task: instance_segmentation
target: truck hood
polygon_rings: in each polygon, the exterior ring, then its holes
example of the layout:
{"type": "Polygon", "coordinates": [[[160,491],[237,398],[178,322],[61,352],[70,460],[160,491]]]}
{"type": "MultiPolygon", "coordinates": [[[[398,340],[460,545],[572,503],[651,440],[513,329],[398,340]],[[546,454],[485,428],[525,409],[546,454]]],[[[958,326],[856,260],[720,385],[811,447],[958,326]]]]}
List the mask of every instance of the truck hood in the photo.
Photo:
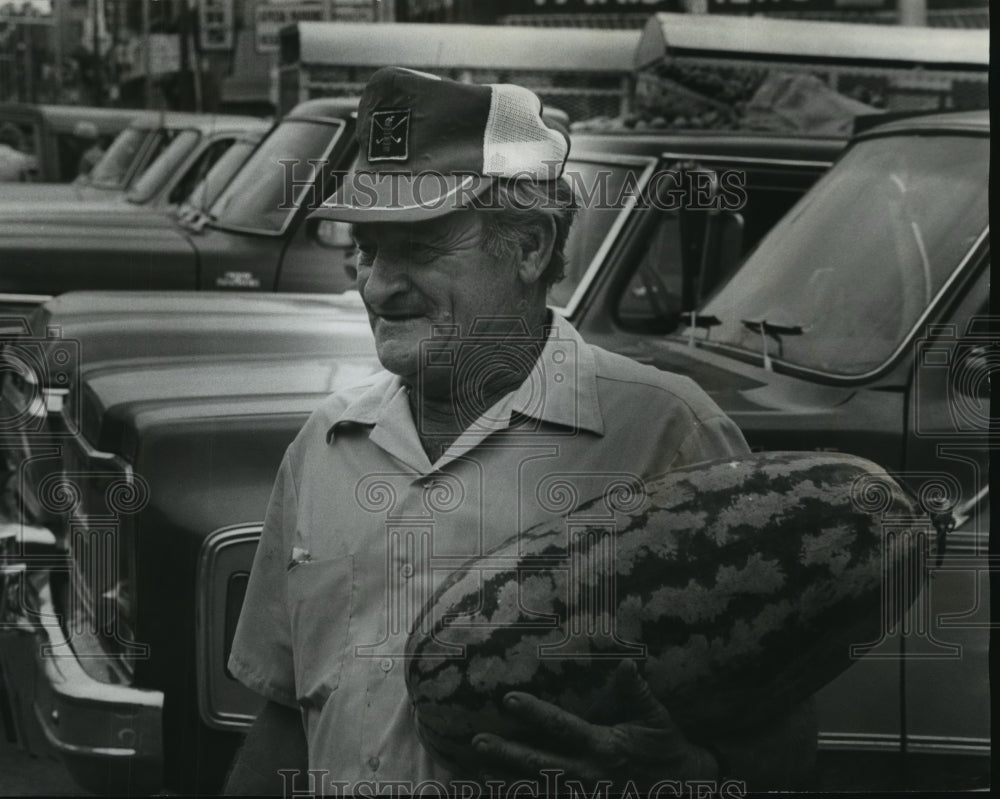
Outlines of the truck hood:
{"type": "MultiPolygon", "coordinates": [[[[155,429],[157,436],[172,429],[217,418],[303,417],[290,428],[291,435],[310,411],[333,391],[357,383],[380,368],[369,333],[358,324],[354,336],[332,336],[327,354],[297,355],[292,354],[203,356],[192,359],[166,359],[138,364],[133,362],[87,370],[83,376],[82,429],[84,437],[102,451],[116,453],[135,463],[141,447],[155,429]]],[[[247,425],[246,434],[252,438],[255,422],[247,425]]]]}
{"type": "Polygon", "coordinates": [[[102,197],[94,200],[81,200],[70,197],[49,199],[0,200],[0,237],[7,237],[15,230],[19,231],[27,224],[44,225],[47,230],[90,228],[116,229],[138,227],[172,227],[176,224],[169,213],[129,202],[123,198],[102,197]]]}
{"type": "MultiPolygon", "coordinates": [[[[29,323],[32,338],[42,339],[51,334],[71,343],[78,361],[68,376],[69,393],[64,412],[71,428],[79,428],[92,447],[128,456],[134,454],[127,442],[136,440],[138,409],[228,401],[240,402],[252,397],[281,397],[305,394],[320,397],[345,380],[371,372],[377,365],[369,321],[357,291],[341,295],[204,292],[76,292],[61,296],[38,308],[29,323]]],[[[53,362],[46,364],[50,375],[64,374],[66,369],[53,362]]]]}
{"type": "Polygon", "coordinates": [[[28,324],[33,337],[44,338],[48,329],[57,328],[63,338],[79,342],[82,374],[112,366],[133,365],[139,372],[160,359],[186,360],[234,355],[305,354],[342,353],[346,355],[372,353],[374,347],[367,315],[357,291],[336,295],[233,292],[72,292],[57,297],[37,309],[28,324]]]}
{"type": "Polygon", "coordinates": [[[747,417],[772,413],[793,414],[799,411],[814,413],[840,405],[855,392],[855,388],[845,385],[827,385],[798,378],[763,368],[762,364],[739,360],[709,349],[688,346],[678,338],[638,337],[617,341],[611,336],[605,340],[597,339],[591,341],[640,362],[653,364],[663,370],[685,375],[693,380],[729,415],[739,423],[747,417]]]}
{"type": "Polygon", "coordinates": [[[123,196],[120,190],[99,188],[82,183],[21,183],[8,182],[0,184],[0,215],[6,215],[9,209],[21,203],[77,202],[108,201],[123,196]]]}

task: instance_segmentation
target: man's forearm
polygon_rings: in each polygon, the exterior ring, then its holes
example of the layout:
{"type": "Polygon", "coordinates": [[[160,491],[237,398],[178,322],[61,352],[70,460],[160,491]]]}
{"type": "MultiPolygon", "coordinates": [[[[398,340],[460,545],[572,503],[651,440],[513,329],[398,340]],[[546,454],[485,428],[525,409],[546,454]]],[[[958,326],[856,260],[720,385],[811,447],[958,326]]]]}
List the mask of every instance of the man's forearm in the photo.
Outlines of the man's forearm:
{"type": "Polygon", "coordinates": [[[300,713],[295,710],[273,702],[268,702],[256,719],[235,759],[225,787],[225,795],[253,795],[282,796],[285,791],[285,779],[280,772],[290,770],[304,774],[308,768],[308,751],[300,713]]]}
{"type": "Polygon", "coordinates": [[[713,741],[711,747],[718,756],[723,777],[745,781],[749,791],[800,789],[806,787],[815,765],[817,741],[817,723],[814,699],[810,698],[796,707],[792,712],[765,726],[753,728],[745,733],[713,741]]]}

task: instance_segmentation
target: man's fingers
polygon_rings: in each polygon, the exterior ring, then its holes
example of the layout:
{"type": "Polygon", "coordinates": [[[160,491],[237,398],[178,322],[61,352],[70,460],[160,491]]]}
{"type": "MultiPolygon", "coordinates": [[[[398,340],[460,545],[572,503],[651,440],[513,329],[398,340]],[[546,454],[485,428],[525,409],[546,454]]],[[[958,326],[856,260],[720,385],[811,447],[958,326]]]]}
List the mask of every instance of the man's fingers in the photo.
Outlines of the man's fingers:
{"type": "Polygon", "coordinates": [[[614,748],[614,742],[607,728],[592,724],[583,719],[552,704],[539,699],[533,695],[521,692],[509,692],[504,699],[504,708],[527,728],[536,730],[553,740],[554,744],[561,748],[571,747],[575,752],[585,752],[603,757],[618,757],[619,753],[614,748]]]}
{"type": "Polygon", "coordinates": [[[648,684],[639,671],[634,660],[624,660],[617,668],[614,675],[615,694],[621,707],[630,709],[629,716],[634,720],[665,731],[678,730],[668,710],[653,694],[648,684]]]}

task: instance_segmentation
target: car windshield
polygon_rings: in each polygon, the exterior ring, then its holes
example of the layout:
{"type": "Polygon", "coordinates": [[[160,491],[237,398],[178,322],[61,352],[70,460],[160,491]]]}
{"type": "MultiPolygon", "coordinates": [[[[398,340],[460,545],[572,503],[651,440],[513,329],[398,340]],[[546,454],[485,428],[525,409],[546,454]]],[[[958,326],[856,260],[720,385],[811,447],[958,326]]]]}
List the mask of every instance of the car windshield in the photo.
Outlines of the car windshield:
{"type": "Polygon", "coordinates": [[[209,217],[214,225],[226,228],[276,233],[281,232],[307,192],[316,174],[317,162],[325,161],[344,125],[295,119],[282,122],[263,142],[254,154],[244,165],[210,208],[209,217]]]}
{"type": "Polygon", "coordinates": [[[987,183],[990,144],[986,137],[915,136],[874,138],[857,144],[771,231],[738,271],[700,310],[703,324],[697,330],[683,329],[677,335],[748,351],[767,359],[843,376],[862,375],[883,365],[904,341],[987,226],[987,183]]]}
{"type": "Polygon", "coordinates": [[[123,189],[134,164],[150,131],[142,128],[128,128],[120,133],[90,171],[88,178],[90,184],[101,188],[114,189],[123,189]]]}
{"type": "Polygon", "coordinates": [[[237,140],[219,158],[202,179],[198,182],[184,201],[182,206],[201,210],[207,208],[214,202],[225,187],[256,146],[256,142],[251,140],[237,140]]]}
{"type": "Polygon", "coordinates": [[[177,173],[182,163],[196,146],[201,136],[196,130],[184,130],[177,133],[170,143],[131,186],[126,196],[130,202],[138,204],[146,203],[153,199],[172,176],[177,173]]]}

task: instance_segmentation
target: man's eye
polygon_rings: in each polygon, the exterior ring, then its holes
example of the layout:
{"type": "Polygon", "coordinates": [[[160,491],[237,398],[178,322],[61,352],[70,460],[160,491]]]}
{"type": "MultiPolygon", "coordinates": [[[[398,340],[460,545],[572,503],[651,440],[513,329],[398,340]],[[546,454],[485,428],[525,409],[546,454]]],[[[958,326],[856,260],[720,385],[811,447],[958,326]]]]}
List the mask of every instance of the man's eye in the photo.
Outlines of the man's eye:
{"type": "Polygon", "coordinates": [[[409,245],[411,255],[418,260],[430,260],[439,257],[442,253],[441,249],[425,242],[411,241],[409,245]]]}
{"type": "Polygon", "coordinates": [[[374,259],[376,252],[376,248],[372,245],[368,244],[356,243],[356,252],[358,262],[362,264],[370,264],[374,259]]]}

